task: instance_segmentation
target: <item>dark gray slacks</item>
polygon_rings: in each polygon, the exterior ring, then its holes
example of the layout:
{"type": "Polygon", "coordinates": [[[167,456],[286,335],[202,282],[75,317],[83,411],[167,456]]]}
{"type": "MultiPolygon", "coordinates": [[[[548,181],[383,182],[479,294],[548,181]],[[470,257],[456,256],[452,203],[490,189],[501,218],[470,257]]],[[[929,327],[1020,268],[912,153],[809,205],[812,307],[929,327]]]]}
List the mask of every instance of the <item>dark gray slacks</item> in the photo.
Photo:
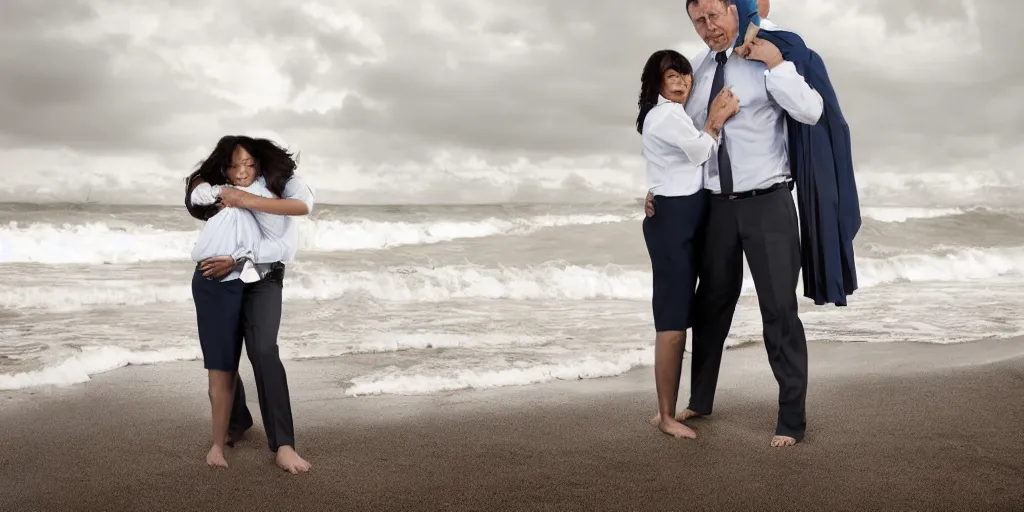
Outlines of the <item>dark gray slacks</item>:
{"type": "MultiPolygon", "coordinates": [[[[241,320],[241,330],[247,355],[252,365],[257,388],[259,406],[270,450],[276,453],[281,446],[295,446],[293,421],[286,372],[280,357],[277,341],[282,313],[284,266],[281,264],[259,281],[247,284],[244,291],[241,320]]],[[[228,432],[239,434],[254,425],[252,416],[247,406],[244,387],[240,377],[237,381],[228,432]]]]}
{"type": "Polygon", "coordinates": [[[704,416],[712,412],[725,341],[729,333],[743,282],[742,256],[745,252],[754,283],[762,317],[764,341],[770,365],[779,386],[779,408],[776,433],[802,440],[806,429],[805,403],[808,371],[807,344],[803,326],[798,316],[797,287],[800,271],[800,241],[796,207],[788,188],[783,188],[763,195],[733,200],[720,196],[712,196],[709,205],[707,229],[698,288],[696,293],[690,409],[704,416]]]}

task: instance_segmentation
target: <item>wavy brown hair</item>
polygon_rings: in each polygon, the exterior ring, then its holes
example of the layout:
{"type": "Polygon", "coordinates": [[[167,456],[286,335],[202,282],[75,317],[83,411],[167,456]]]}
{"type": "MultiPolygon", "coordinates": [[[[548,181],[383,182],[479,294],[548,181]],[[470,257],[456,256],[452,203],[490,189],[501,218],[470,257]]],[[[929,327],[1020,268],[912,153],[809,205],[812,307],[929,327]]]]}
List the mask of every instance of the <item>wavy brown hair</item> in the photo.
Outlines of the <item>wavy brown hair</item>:
{"type": "Polygon", "coordinates": [[[669,70],[674,70],[684,76],[693,75],[693,70],[691,64],[684,56],[674,50],[667,49],[654,52],[649,58],[643,70],[641,78],[641,87],[638,97],[639,114],[636,120],[636,130],[642,134],[644,121],[647,115],[657,104],[663,82],[664,73],[669,70]]]}
{"type": "Polygon", "coordinates": [[[231,165],[232,156],[235,148],[241,146],[250,154],[255,162],[258,176],[263,176],[270,191],[280,198],[283,194],[286,184],[294,176],[297,165],[296,155],[267,139],[236,135],[229,135],[221,138],[209,156],[199,162],[196,169],[186,180],[186,188],[191,188],[193,182],[197,177],[212,185],[224,185],[228,183],[226,171],[231,165]]]}

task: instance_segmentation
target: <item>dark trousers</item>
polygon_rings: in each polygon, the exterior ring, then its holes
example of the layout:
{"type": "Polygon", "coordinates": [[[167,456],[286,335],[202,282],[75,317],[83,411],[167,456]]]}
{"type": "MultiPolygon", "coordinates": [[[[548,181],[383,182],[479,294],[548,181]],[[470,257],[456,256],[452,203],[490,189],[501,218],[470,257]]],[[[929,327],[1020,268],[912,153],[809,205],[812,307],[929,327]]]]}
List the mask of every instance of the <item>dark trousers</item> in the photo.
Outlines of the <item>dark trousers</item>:
{"type": "Polygon", "coordinates": [[[800,242],[796,208],[788,188],[783,188],[761,195],[740,199],[712,196],[709,203],[708,220],[699,284],[696,294],[690,409],[702,415],[711,414],[725,342],[729,333],[743,282],[742,254],[746,254],[761,311],[764,341],[770,365],[779,386],[779,408],[776,433],[802,440],[806,427],[805,403],[808,365],[807,345],[803,326],[799,318],[796,291],[800,269],[800,242]]]}
{"type": "MultiPolygon", "coordinates": [[[[259,281],[245,285],[241,316],[241,334],[244,338],[245,350],[252,365],[257,389],[260,410],[270,449],[275,452],[282,446],[295,446],[293,423],[286,372],[280,357],[277,341],[281,318],[284,265],[280,265],[259,281]]],[[[240,378],[237,382],[229,426],[230,432],[242,432],[253,425],[253,418],[247,406],[244,387],[240,378]]]]}

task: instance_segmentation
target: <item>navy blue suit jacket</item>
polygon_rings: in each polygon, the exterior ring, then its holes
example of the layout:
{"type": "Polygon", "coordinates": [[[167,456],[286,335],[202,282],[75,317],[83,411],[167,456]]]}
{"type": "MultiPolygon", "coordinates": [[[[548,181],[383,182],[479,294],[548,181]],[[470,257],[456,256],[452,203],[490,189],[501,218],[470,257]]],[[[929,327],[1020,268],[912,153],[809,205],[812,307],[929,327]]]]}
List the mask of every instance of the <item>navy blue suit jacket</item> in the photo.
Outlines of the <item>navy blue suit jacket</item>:
{"type": "Polygon", "coordinates": [[[802,244],[802,274],[805,296],[814,300],[816,305],[831,303],[841,307],[847,305],[847,297],[857,289],[857,280],[853,241],[861,226],[859,199],[854,176],[850,131],[842,113],[823,61],[817,53],[809,49],[796,33],[778,30],[761,30],[757,36],[778,46],[784,59],[793,63],[809,85],[819,93],[823,100],[823,111],[818,123],[812,126],[800,123],[787,116],[791,173],[796,184],[802,244]]]}

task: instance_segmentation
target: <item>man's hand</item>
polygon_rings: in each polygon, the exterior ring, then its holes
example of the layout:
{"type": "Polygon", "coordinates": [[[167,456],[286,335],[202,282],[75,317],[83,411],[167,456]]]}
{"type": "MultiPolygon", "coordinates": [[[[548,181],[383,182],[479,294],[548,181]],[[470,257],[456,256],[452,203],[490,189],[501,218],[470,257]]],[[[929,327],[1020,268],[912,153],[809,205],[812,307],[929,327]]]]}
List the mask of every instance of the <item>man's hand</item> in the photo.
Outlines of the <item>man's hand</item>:
{"type": "Polygon", "coordinates": [[[225,207],[248,208],[252,198],[257,197],[252,194],[232,187],[223,187],[219,193],[220,203],[225,207]]]}
{"type": "Polygon", "coordinates": [[[653,217],[655,212],[654,211],[654,198],[653,194],[649,191],[646,197],[645,202],[645,213],[647,217],[653,217]]]}
{"type": "Polygon", "coordinates": [[[230,256],[218,256],[203,260],[200,264],[200,269],[205,277],[222,278],[226,276],[232,271],[235,266],[235,260],[230,256]]]}
{"type": "Polygon", "coordinates": [[[763,62],[770,70],[783,62],[782,54],[774,44],[761,38],[754,38],[753,40],[739,47],[735,50],[740,56],[748,60],[753,60],[763,62]]]}

